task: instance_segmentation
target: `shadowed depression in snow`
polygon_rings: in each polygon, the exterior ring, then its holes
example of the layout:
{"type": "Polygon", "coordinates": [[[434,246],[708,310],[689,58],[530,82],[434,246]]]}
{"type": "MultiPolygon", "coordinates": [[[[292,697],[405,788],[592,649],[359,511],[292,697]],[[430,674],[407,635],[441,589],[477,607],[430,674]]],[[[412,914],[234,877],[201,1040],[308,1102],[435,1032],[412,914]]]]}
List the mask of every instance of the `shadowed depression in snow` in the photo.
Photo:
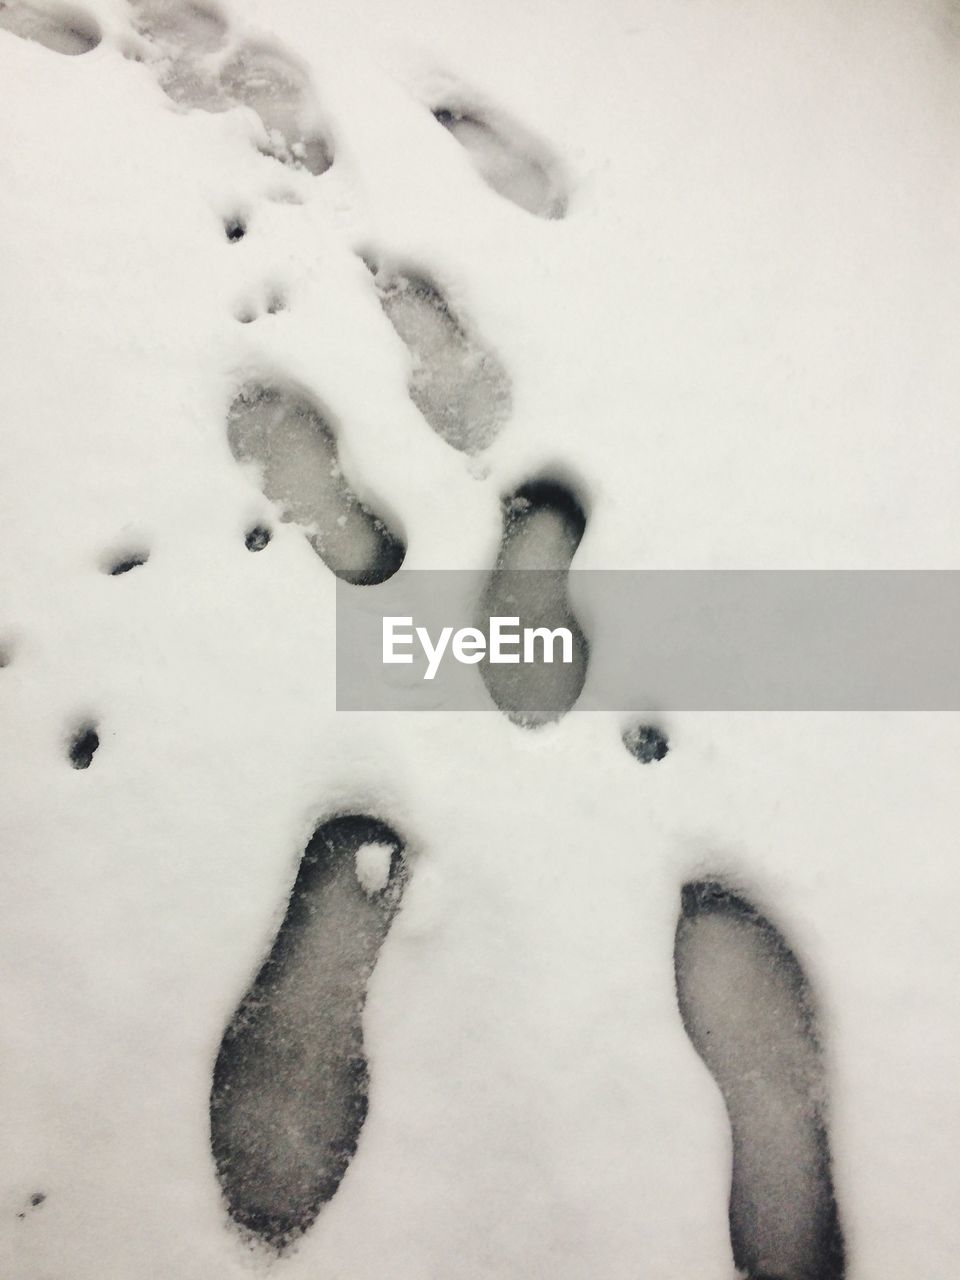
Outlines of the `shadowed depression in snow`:
{"type": "Polygon", "coordinates": [[[232,1219],[278,1250],[311,1226],[323,1204],[333,1197],[353,1156],[367,1112],[368,1080],[361,1021],[367,982],[401,898],[408,871],[403,845],[395,831],[372,817],[352,815],[331,819],[317,830],[306,848],[284,919],[270,953],[236,1011],[222,1040],[214,1071],[210,1103],[211,1146],[220,1182],[232,1219]]]}
{"type": "Polygon", "coordinates": [[[675,967],[679,1008],[687,1034],[723,1094],[731,1126],[733,1159],[729,1212],[731,1243],[735,1265],[751,1280],[843,1280],[844,1247],[833,1187],[825,1114],[826,1086],[810,989],[799,962],[777,929],[744,898],[711,879],[684,885],[675,946],[675,967]]]}

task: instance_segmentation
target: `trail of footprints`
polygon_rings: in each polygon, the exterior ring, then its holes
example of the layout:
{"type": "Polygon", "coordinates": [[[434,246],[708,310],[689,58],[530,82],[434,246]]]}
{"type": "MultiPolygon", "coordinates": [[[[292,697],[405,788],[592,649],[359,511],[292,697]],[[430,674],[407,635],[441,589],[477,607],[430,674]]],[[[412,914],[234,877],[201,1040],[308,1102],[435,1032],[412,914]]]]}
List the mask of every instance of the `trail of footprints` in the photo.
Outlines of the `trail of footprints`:
{"type": "MultiPolygon", "coordinates": [[[[210,1103],[210,1145],[228,1211],[237,1224],[280,1252],[307,1230],[339,1186],[355,1152],[367,1111],[368,1081],[360,1021],[367,983],[410,874],[405,844],[391,827],[372,815],[346,813],[321,824],[308,844],[275,942],[226,1029],[214,1067],[210,1103]]],[[[718,880],[693,881],[683,888],[674,950],[678,1006],[687,1035],[725,1098],[734,1143],[729,1225],[734,1262],[750,1280],[843,1280],[844,1245],[831,1178],[824,1071],[810,988],[799,962],[779,931],[747,899],[718,880]]],[[[337,460],[339,426],[308,390],[278,382],[252,381],[238,390],[227,414],[227,440],[236,460],[251,471],[282,520],[297,523],[329,570],[351,584],[374,587],[399,569],[405,552],[402,536],[358,496],[337,460]]],[[[501,546],[479,605],[481,616],[516,615],[524,627],[569,627],[574,637],[574,662],[521,668],[480,666],[494,704],[518,725],[531,729],[559,719],[576,703],[585,682],[590,647],[566,598],[567,574],[587,524],[582,502],[565,484],[541,477],[504,497],[501,546]]],[[[333,163],[333,144],[320,126],[307,75],[293,59],[273,48],[246,41],[223,57],[230,31],[218,10],[182,0],[136,0],[135,28],[154,53],[165,92],[181,106],[219,112],[239,105],[254,110],[264,129],[263,152],[319,176],[333,163]]],[[[388,273],[371,263],[382,308],[411,357],[410,397],[430,427],[453,448],[472,455],[491,446],[510,415],[512,390],[505,369],[425,273],[388,273]]],[[[520,208],[544,219],[563,218],[568,204],[558,161],[533,136],[498,113],[447,102],[432,112],[490,188],[520,208]]],[[[71,7],[0,0],[0,28],[69,56],[89,52],[101,39],[96,23],[71,7]]],[[[642,764],[660,762],[668,753],[668,737],[658,725],[638,723],[623,729],[623,747],[642,764]]],[[[70,735],[67,754],[75,770],[89,769],[100,743],[97,723],[85,720],[70,735]]],[[[139,547],[106,557],[102,572],[119,578],[146,564],[150,553],[139,547]]],[[[248,528],[243,540],[250,553],[264,550],[273,535],[261,522],[248,528]]],[[[236,216],[223,224],[229,242],[247,235],[246,218],[236,216]]],[[[12,646],[0,648],[0,667],[10,665],[12,646]]]]}

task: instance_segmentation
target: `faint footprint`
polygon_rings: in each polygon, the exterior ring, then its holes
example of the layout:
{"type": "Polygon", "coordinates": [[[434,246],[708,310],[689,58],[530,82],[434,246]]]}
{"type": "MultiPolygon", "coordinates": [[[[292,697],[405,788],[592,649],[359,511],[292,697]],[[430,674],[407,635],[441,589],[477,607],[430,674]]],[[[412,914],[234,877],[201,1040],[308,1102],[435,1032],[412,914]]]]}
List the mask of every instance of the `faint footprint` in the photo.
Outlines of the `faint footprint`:
{"type": "Polygon", "coordinates": [[[409,388],[411,398],[430,426],[452,447],[473,454],[491,445],[512,410],[510,382],[499,360],[466,331],[438,290],[424,278],[396,275],[377,283],[382,308],[413,358],[409,388]]]}
{"type": "Polygon", "coordinates": [[[249,107],[259,116],[268,136],[263,152],[289,165],[301,166],[314,174],[321,174],[331,166],[333,157],[330,141],[315,125],[316,112],[307,74],[294,61],[275,48],[246,41],[237,48],[218,69],[212,55],[226,42],[227,24],[216,10],[199,4],[162,0],[141,0],[135,6],[135,28],[158,49],[164,61],[159,81],[166,94],[179,105],[218,113],[237,106],[249,107]]]}
{"type": "Polygon", "coordinates": [[[563,219],[567,209],[567,199],[559,165],[546,146],[521,126],[497,112],[483,112],[476,108],[448,105],[433,109],[434,118],[464,147],[480,177],[496,192],[528,212],[547,219],[563,219]]]}
{"type": "Polygon", "coordinates": [[[101,38],[99,29],[93,18],[79,10],[58,5],[35,5],[24,3],[20,0],[0,0],[0,27],[22,38],[36,42],[58,53],[74,56],[86,53],[97,47],[101,38]]]}
{"type": "Polygon", "coordinates": [[[228,441],[237,461],[258,467],[261,491],[279,507],[281,519],[303,526],[314,549],[332,571],[347,582],[368,585],[385,581],[400,567],[406,550],[403,542],[352,492],[340,470],[334,432],[314,403],[300,390],[251,382],[237,395],[228,413],[228,441]]]}
{"type": "Polygon", "coordinates": [[[675,966],[679,1008],[687,1034],[724,1095],[732,1132],[733,1166],[729,1213],[732,1249],[736,1267],[751,1280],[843,1280],[844,1248],[833,1187],[825,1114],[826,1087],[809,985],[798,961],[779,932],[747,900],[714,881],[694,881],[684,886],[675,946],[675,966]]]}
{"type": "Polygon", "coordinates": [[[286,914],[271,952],[228,1025],[216,1062],[210,1102],[211,1145],[221,1185],[233,1219],[279,1250],[311,1226],[323,1204],[333,1197],[356,1150],[368,1105],[368,1074],[363,1049],[361,1017],[367,983],[402,894],[408,871],[402,841],[391,828],[369,816],[351,815],[331,819],[317,830],[305,850],[286,914]]]}
{"type": "Polygon", "coordinates": [[[232,105],[243,105],[252,108],[260,118],[269,136],[268,154],[286,163],[299,164],[315,175],[324,173],[332,164],[333,157],[331,143],[313,124],[314,111],[307,75],[275,49],[250,43],[240,47],[221,68],[219,76],[220,88],[232,105]]]}
{"type": "Polygon", "coordinates": [[[480,663],[480,672],[493,701],[514,722],[530,728],[559,719],[574,705],[585,683],[589,646],[567,600],[567,577],[570,564],[587,526],[583,508],[570,490],[556,481],[540,480],[526,484],[505,500],[503,535],[498,558],[482,599],[483,617],[518,617],[520,628],[569,629],[572,637],[572,662],[562,663],[560,644],[555,645],[553,661],[543,661],[544,647],[538,647],[539,662],[511,665],[480,663]]]}
{"type": "Polygon", "coordinates": [[[132,0],[135,28],[141,35],[171,49],[176,49],[192,54],[205,54],[213,52],[222,47],[227,37],[227,23],[220,13],[211,7],[187,0],[132,0]]]}

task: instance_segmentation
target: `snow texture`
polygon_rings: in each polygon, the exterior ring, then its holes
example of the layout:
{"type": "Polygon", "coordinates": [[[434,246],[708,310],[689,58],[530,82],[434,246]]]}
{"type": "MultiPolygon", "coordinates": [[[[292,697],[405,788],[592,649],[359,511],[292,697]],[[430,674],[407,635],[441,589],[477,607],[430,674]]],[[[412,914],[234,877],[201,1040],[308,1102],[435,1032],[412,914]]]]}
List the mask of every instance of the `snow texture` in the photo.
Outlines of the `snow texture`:
{"type": "Polygon", "coordinates": [[[316,1280],[584,1280],[727,1280],[954,1279],[960,1254],[956,858],[960,717],[950,714],[677,714],[651,700],[639,723],[575,709],[601,671],[608,630],[577,586],[577,569],[958,569],[960,42],[953,2],[547,0],[168,0],[0,0],[5,465],[0,476],[1,973],[0,1274],[13,1280],[316,1280]],[[579,661],[573,678],[552,666],[514,685],[487,670],[489,713],[337,714],[333,602],[338,574],[375,615],[382,579],[410,568],[474,570],[490,585],[470,607],[576,625],[579,661]],[[371,847],[392,850],[386,887],[376,890],[371,847]]]}

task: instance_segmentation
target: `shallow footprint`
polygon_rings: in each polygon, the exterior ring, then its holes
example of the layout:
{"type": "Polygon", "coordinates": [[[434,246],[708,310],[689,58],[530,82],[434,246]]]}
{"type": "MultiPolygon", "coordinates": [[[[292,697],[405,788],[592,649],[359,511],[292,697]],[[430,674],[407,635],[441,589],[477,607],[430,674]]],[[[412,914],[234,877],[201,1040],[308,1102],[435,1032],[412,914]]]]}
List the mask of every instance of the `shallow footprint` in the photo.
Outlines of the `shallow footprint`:
{"type": "Polygon", "coordinates": [[[438,290],[423,278],[396,276],[377,286],[383,310],[414,359],[408,394],[431,427],[452,447],[473,454],[489,446],[499,433],[511,410],[510,381],[497,358],[466,332],[438,290]]]}
{"type": "Polygon", "coordinates": [[[248,44],[238,49],[220,70],[220,87],[231,103],[248,106],[259,116],[270,138],[269,153],[285,163],[299,164],[315,175],[323,174],[332,164],[332,149],[328,139],[310,125],[312,110],[310,89],[306,74],[276,51],[263,46],[248,44]]]}
{"type": "Polygon", "coordinates": [[[447,106],[435,109],[434,117],[463,147],[481,177],[496,192],[528,212],[547,219],[563,219],[567,209],[567,199],[557,163],[544,144],[536,139],[520,126],[502,117],[483,113],[478,110],[447,106]]]}
{"type": "Polygon", "coordinates": [[[338,577],[353,584],[370,585],[384,581],[399,569],[405,555],[405,545],[349,488],[339,468],[335,434],[319,410],[306,395],[291,388],[251,383],[237,395],[228,413],[228,441],[237,461],[257,466],[262,493],[278,505],[282,520],[302,524],[315,551],[338,577]]]}
{"type": "Polygon", "coordinates": [[[337,1189],[354,1154],[367,1111],[368,1075],[363,1049],[361,1017],[367,983],[402,894],[408,870],[401,841],[392,829],[372,817],[349,815],[330,820],[316,831],[304,854],[285,917],[272,950],[237,1009],[224,1036],[214,1070],[210,1104],[211,1144],[220,1182],[233,1219],[279,1250],[307,1229],[337,1189]]]}
{"type": "Polygon", "coordinates": [[[503,535],[498,558],[482,599],[484,617],[518,617],[520,628],[568,629],[572,638],[570,662],[561,662],[561,644],[553,645],[553,661],[543,661],[545,646],[535,648],[540,660],[516,665],[480,663],[480,671],[492,700],[514,722],[530,728],[559,719],[574,705],[585,683],[589,646],[567,600],[568,568],[585,531],[586,519],[581,505],[569,489],[555,481],[542,480],[526,484],[505,500],[503,535]]]}
{"type": "Polygon", "coordinates": [[[731,1242],[735,1265],[749,1280],[843,1280],[844,1248],[833,1188],[825,1114],[825,1080],[809,985],[799,963],[777,929],[746,900],[713,880],[685,884],[674,950],[679,1009],[689,1038],[723,1093],[732,1131],[733,1165],[729,1210],[731,1242]]]}
{"type": "Polygon", "coordinates": [[[169,49],[174,49],[194,55],[214,52],[224,44],[227,34],[227,23],[215,9],[189,0],[133,0],[134,24],[139,33],[169,49]]]}
{"type": "Polygon", "coordinates": [[[17,0],[0,0],[0,27],[22,38],[34,41],[56,52],[72,56],[84,54],[97,47],[101,38],[99,29],[93,18],[75,9],[57,6],[34,7],[17,0]]]}

